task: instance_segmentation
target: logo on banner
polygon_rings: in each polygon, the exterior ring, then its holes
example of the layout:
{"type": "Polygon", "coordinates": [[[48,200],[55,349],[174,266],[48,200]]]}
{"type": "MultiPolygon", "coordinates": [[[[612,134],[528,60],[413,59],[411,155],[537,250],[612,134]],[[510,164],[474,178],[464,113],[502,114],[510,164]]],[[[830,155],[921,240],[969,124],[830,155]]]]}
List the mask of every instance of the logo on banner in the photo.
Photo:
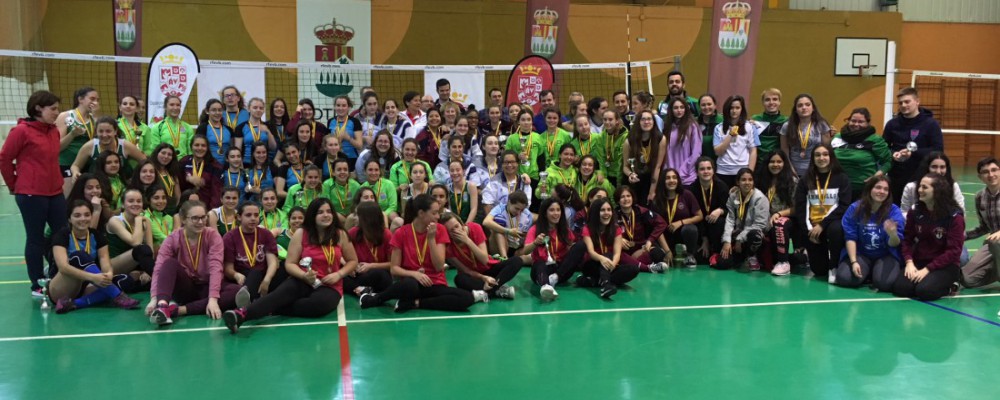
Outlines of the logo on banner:
{"type": "MultiPolygon", "coordinates": [[[[334,18],[330,23],[316,26],[313,32],[322,44],[315,46],[315,61],[329,63],[350,64],[354,62],[354,48],[346,45],[356,35],[353,28],[342,24],[338,24],[334,18]]],[[[348,73],[341,73],[319,72],[319,82],[315,84],[317,91],[331,98],[350,93],[353,89],[348,73]]]]}
{"type": "Polygon", "coordinates": [[[556,24],[560,15],[555,11],[546,7],[543,9],[539,9],[534,12],[534,18],[535,22],[532,26],[531,49],[533,54],[541,55],[548,58],[554,55],[557,49],[557,42],[558,28],[556,24]]]}
{"type": "Polygon", "coordinates": [[[161,64],[159,68],[159,86],[161,93],[165,96],[180,96],[184,94],[188,91],[188,77],[187,68],[184,64],[184,57],[173,54],[168,54],[159,56],[161,64]]]}
{"type": "Polygon", "coordinates": [[[722,10],[725,16],[721,21],[719,35],[719,48],[725,55],[733,57],[740,55],[745,51],[749,38],[749,33],[751,22],[748,18],[752,10],[750,4],[742,1],[734,1],[723,5],[722,10]]]}
{"type": "Polygon", "coordinates": [[[118,46],[124,50],[129,50],[135,45],[136,37],[136,11],[134,7],[137,0],[117,0],[114,11],[115,23],[115,39],[118,46]]]}
{"type": "Polygon", "coordinates": [[[539,95],[541,91],[551,89],[554,83],[554,76],[552,67],[548,60],[540,56],[535,55],[524,57],[512,70],[508,82],[508,105],[512,103],[517,102],[531,106],[535,113],[539,112],[541,107],[539,95]]]}

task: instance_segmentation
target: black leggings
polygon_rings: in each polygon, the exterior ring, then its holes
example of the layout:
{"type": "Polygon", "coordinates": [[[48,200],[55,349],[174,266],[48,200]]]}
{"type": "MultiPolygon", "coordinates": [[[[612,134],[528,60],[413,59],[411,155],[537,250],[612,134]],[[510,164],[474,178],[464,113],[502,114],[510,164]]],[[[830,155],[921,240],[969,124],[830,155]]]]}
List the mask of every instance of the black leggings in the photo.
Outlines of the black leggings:
{"type": "Polygon", "coordinates": [[[893,286],[898,278],[901,271],[899,261],[891,255],[885,256],[876,260],[872,260],[865,256],[858,254],[857,261],[860,266],[862,276],[858,277],[854,275],[852,266],[849,259],[845,257],[836,270],[836,284],[843,287],[854,288],[862,286],[864,282],[870,279],[873,287],[879,291],[886,292],[892,291],[893,286]]]}
{"type": "MultiPolygon", "coordinates": [[[[605,282],[610,282],[617,286],[623,285],[629,282],[639,275],[639,266],[637,265],[619,263],[617,267],[610,271],[602,266],[600,262],[592,259],[585,262],[581,267],[581,273],[589,278],[599,285],[605,282]]],[[[610,253],[607,257],[612,258],[610,253]]]]}
{"type": "Polygon", "coordinates": [[[586,253],[585,243],[579,241],[571,247],[562,260],[554,264],[549,264],[544,260],[537,261],[533,263],[531,272],[532,280],[537,284],[541,286],[545,285],[549,283],[548,276],[554,273],[557,274],[559,283],[563,283],[568,282],[570,278],[581,264],[586,253]]]}
{"type": "Polygon", "coordinates": [[[682,227],[671,233],[668,228],[664,233],[666,239],[672,253],[675,254],[676,245],[679,243],[684,244],[686,247],[687,254],[693,254],[698,250],[699,244],[699,235],[698,228],[694,225],[683,225],[682,227]]]}
{"type": "MultiPolygon", "coordinates": [[[[699,232],[703,239],[707,238],[709,245],[709,256],[719,253],[721,250],[726,218],[724,214],[718,218],[715,223],[710,223],[706,220],[699,224],[699,232]]],[[[708,263],[708,258],[702,257],[699,251],[697,255],[699,263],[704,264],[708,263]]],[[[693,250],[688,248],[688,253],[696,252],[700,246],[700,242],[698,247],[693,250]]]]}
{"type": "MultiPolygon", "coordinates": [[[[896,296],[913,298],[918,300],[927,301],[931,301],[936,300],[948,294],[950,289],[954,283],[958,282],[961,276],[961,269],[956,265],[950,265],[943,268],[931,271],[920,283],[914,283],[901,271],[892,287],[892,291],[896,296]]],[[[922,270],[922,267],[917,268],[922,270]]]]}
{"type": "MultiPolygon", "coordinates": [[[[498,288],[513,279],[519,271],[522,265],[522,260],[518,257],[505,260],[485,271],[481,274],[496,278],[497,284],[493,289],[487,292],[492,296],[498,288]]],[[[484,290],[485,283],[480,279],[475,278],[468,274],[460,272],[454,278],[455,287],[469,291],[476,290],[484,290]]]]}
{"type": "Polygon", "coordinates": [[[785,217],[781,217],[773,226],[768,235],[769,244],[772,256],[775,262],[789,262],[789,248],[793,224],[792,219],[785,217]]]}
{"type": "Polygon", "coordinates": [[[324,285],[314,289],[311,285],[305,283],[299,279],[287,279],[273,291],[247,306],[245,317],[247,321],[257,319],[274,313],[288,316],[306,318],[320,318],[335,310],[341,299],[341,294],[334,289],[324,285]]]}
{"type": "Polygon", "coordinates": [[[807,250],[810,267],[815,276],[821,278],[833,273],[837,265],[837,261],[840,259],[841,251],[844,245],[844,239],[841,222],[837,220],[830,223],[823,231],[820,235],[818,244],[808,240],[808,230],[803,230],[802,236],[804,236],[807,250]]]}
{"type": "MultiPolygon", "coordinates": [[[[255,269],[240,271],[245,277],[244,286],[246,286],[251,296],[251,300],[255,301],[260,297],[259,290],[261,284],[266,274],[266,268],[258,268],[255,269]]],[[[283,266],[280,266],[273,277],[268,289],[268,293],[277,289],[288,276],[288,275],[283,266]]]]}
{"type": "MultiPolygon", "coordinates": [[[[730,256],[726,258],[719,257],[718,262],[712,267],[716,269],[731,269],[741,264],[748,257],[756,255],[763,241],[763,233],[758,230],[751,230],[747,232],[746,241],[741,244],[741,252],[737,253],[733,247],[731,250],[730,256]]],[[[738,234],[734,233],[733,238],[738,234]]]]}
{"type": "Polygon", "coordinates": [[[375,304],[381,304],[390,299],[395,299],[412,304],[419,300],[418,308],[430,309],[446,311],[466,311],[474,302],[474,296],[468,291],[443,285],[422,286],[415,278],[405,277],[390,285],[385,291],[375,294],[375,304]]]}
{"type": "Polygon", "coordinates": [[[370,269],[365,272],[356,274],[356,276],[345,276],[343,280],[343,289],[345,294],[355,295],[354,290],[360,286],[367,286],[377,293],[386,290],[392,283],[391,273],[386,269],[370,269]]]}

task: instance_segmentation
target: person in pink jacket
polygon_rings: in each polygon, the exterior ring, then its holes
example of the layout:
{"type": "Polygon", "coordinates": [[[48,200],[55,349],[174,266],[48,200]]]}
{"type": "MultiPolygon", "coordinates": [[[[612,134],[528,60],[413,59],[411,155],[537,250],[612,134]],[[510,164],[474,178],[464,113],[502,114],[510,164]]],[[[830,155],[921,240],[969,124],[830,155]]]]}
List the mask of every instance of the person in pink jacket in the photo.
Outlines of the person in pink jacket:
{"type": "Polygon", "coordinates": [[[206,314],[213,319],[219,319],[223,311],[236,307],[237,291],[244,307],[249,301],[249,292],[236,284],[225,282],[223,265],[224,245],[221,235],[215,229],[206,229],[207,217],[207,207],[201,201],[189,201],[183,204],[179,212],[183,228],[172,233],[165,239],[158,252],[150,289],[151,299],[145,310],[151,323],[162,326],[173,323],[173,318],[184,315],[206,314]]]}

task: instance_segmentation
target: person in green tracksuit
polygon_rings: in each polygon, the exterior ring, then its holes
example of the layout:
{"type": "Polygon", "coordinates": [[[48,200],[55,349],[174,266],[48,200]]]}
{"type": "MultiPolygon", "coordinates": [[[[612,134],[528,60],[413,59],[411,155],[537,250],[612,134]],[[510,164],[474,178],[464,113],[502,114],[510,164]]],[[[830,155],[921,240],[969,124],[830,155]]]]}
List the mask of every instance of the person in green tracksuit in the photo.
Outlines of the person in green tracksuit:
{"type": "Polygon", "coordinates": [[[340,222],[345,222],[347,217],[351,214],[354,197],[361,185],[349,176],[349,167],[350,163],[345,159],[338,159],[332,163],[333,175],[323,183],[323,190],[326,194],[326,198],[330,199],[333,204],[334,210],[342,221],[340,222]]]}
{"type": "Polygon", "coordinates": [[[598,163],[597,158],[593,155],[584,155],[578,163],[579,167],[577,178],[574,186],[581,198],[589,198],[590,191],[596,188],[602,188],[610,195],[614,193],[614,188],[609,181],[600,170],[595,168],[598,163]]]}
{"type": "Polygon", "coordinates": [[[292,186],[289,190],[282,210],[287,214],[295,207],[299,207],[307,209],[314,200],[320,198],[326,198],[328,192],[323,188],[322,181],[322,171],[319,166],[309,165],[304,168],[303,175],[303,181],[292,186]]]}
{"type": "Polygon", "coordinates": [[[757,150],[758,158],[757,165],[766,165],[767,161],[763,158],[780,149],[780,131],[783,124],[789,120],[787,116],[781,114],[780,109],[782,95],[779,89],[773,88],[769,88],[762,93],[761,98],[764,109],[763,113],[752,115],[751,120],[762,126],[759,132],[759,137],[760,145],[757,150]]]}
{"type": "Polygon", "coordinates": [[[533,181],[537,181],[539,177],[539,166],[538,161],[543,151],[543,145],[542,140],[539,134],[532,131],[533,124],[531,111],[527,110],[522,110],[518,115],[518,126],[505,143],[505,149],[512,151],[518,154],[521,162],[519,169],[519,173],[528,175],[533,181]]]}
{"type": "Polygon", "coordinates": [[[867,180],[873,176],[887,175],[892,166],[892,155],[888,145],[882,137],[875,132],[875,128],[870,125],[871,114],[867,108],[862,107],[852,110],[847,124],[840,133],[834,136],[831,145],[834,149],[835,156],[848,176],[851,184],[852,192],[861,193],[867,180]]]}
{"type": "Polygon", "coordinates": [[[625,127],[621,115],[616,111],[612,110],[608,110],[604,112],[603,120],[604,122],[602,135],[604,144],[603,157],[599,157],[600,168],[604,171],[612,186],[618,185],[622,174],[622,150],[623,144],[628,140],[628,131],[625,127]]]}
{"type": "Polygon", "coordinates": [[[141,137],[143,151],[149,156],[160,143],[168,143],[172,145],[176,152],[176,157],[180,159],[191,153],[190,144],[196,130],[193,126],[179,119],[181,108],[181,101],[179,97],[175,96],[168,96],[165,101],[165,112],[164,119],[148,128],[150,129],[141,137]]]}
{"type": "Polygon", "coordinates": [[[545,169],[546,179],[539,184],[535,191],[536,198],[543,199],[551,195],[559,184],[563,184],[571,188],[575,187],[578,180],[577,176],[578,172],[575,165],[576,157],[576,151],[572,144],[566,143],[559,150],[559,159],[554,161],[545,169]],[[543,192],[548,194],[542,195],[543,192]]]}
{"type": "Polygon", "coordinates": [[[567,131],[561,128],[560,124],[562,117],[561,113],[555,108],[548,108],[543,111],[544,120],[546,125],[546,131],[538,133],[543,146],[542,159],[537,162],[540,166],[546,166],[559,158],[559,154],[563,145],[569,143],[572,139],[567,131]]]}
{"type": "MultiPolygon", "coordinates": [[[[605,155],[606,147],[603,132],[595,133],[591,133],[590,118],[584,115],[579,115],[574,118],[574,136],[569,143],[573,145],[579,158],[590,155],[597,160],[603,160],[607,157],[605,155]]],[[[605,163],[598,162],[598,169],[603,172],[607,166],[605,163]]]]}

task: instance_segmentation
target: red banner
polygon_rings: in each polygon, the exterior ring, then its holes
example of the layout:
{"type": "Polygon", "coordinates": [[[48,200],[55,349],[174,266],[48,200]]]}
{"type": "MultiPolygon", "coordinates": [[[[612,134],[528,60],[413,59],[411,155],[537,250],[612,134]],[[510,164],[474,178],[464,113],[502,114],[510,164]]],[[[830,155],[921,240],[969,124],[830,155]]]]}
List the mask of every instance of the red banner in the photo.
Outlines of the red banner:
{"type": "MultiPolygon", "coordinates": [[[[141,46],[142,0],[111,0],[113,20],[113,27],[115,47],[115,55],[122,56],[142,56],[141,46]]],[[[116,79],[118,99],[112,99],[110,104],[116,104],[125,95],[131,95],[141,98],[143,86],[141,79],[141,65],[134,63],[116,63],[116,79]]]]}
{"type": "Polygon", "coordinates": [[[714,0],[713,22],[710,58],[709,92],[717,94],[721,103],[728,96],[738,94],[748,99],[757,96],[750,96],[750,89],[755,67],[761,16],[763,9],[763,0],[714,0]]]}
{"type": "Polygon", "coordinates": [[[522,58],[513,68],[509,76],[507,87],[507,105],[514,103],[521,103],[531,106],[534,113],[538,113],[541,108],[539,95],[542,90],[551,90],[555,80],[551,63],[545,58],[535,55],[522,58]]]}

